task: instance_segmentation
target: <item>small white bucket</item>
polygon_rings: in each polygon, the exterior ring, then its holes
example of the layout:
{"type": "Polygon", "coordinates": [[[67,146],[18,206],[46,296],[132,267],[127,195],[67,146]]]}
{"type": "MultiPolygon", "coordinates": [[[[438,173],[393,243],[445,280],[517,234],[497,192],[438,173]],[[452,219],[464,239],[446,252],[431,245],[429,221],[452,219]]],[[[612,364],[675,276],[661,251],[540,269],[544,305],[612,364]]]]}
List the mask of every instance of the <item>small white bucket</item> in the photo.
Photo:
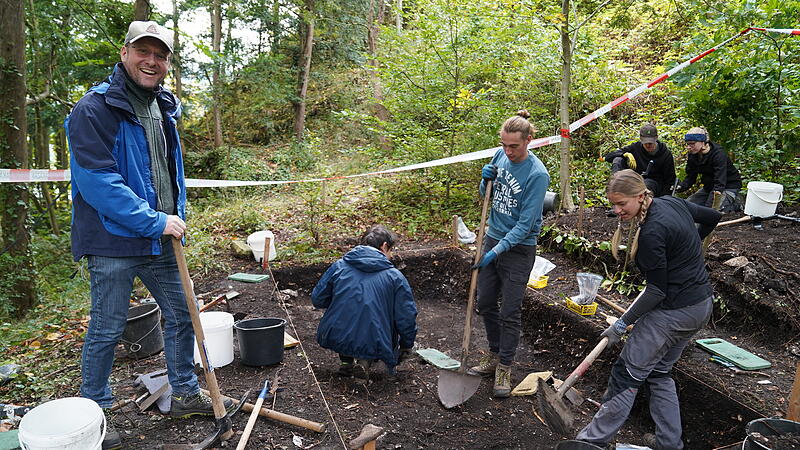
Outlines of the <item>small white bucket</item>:
{"type": "Polygon", "coordinates": [[[248,236],[247,241],[248,244],[251,248],[254,258],[257,262],[261,262],[263,258],[264,248],[266,238],[270,238],[270,244],[268,261],[274,260],[276,256],[275,240],[272,232],[267,230],[256,232],[248,236]]]}
{"type": "Polygon", "coordinates": [[[774,183],[753,181],[747,184],[747,192],[744,210],[744,214],[756,217],[769,217],[775,214],[777,204],[782,200],[783,194],[783,185],[774,183]]]}
{"type": "MultiPolygon", "coordinates": [[[[210,365],[215,368],[224,366],[231,363],[234,357],[233,346],[233,327],[234,319],[232,314],[225,312],[217,311],[201,312],[200,319],[205,338],[205,343],[207,355],[210,365]]],[[[202,364],[199,350],[195,342],[194,349],[194,360],[196,364],[202,364]]]]}
{"type": "Polygon", "coordinates": [[[52,449],[69,450],[100,450],[106,433],[105,415],[97,403],[90,399],[78,397],[69,397],[46,402],[34,408],[24,415],[20,423],[18,437],[21,448],[25,450],[48,450],[52,449]]]}

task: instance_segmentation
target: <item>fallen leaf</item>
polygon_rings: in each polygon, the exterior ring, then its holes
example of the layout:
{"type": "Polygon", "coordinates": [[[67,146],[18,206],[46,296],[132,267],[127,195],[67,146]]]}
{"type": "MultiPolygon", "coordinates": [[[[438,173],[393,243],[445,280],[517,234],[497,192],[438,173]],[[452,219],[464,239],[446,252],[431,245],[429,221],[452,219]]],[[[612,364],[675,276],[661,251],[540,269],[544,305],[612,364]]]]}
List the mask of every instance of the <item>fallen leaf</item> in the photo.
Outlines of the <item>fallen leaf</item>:
{"type": "Polygon", "coordinates": [[[50,333],[48,333],[45,339],[49,341],[54,341],[60,338],[61,336],[61,334],[60,333],[52,332],[50,333]]]}
{"type": "Polygon", "coordinates": [[[41,347],[41,342],[37,341],[39,340],[35,340],[29,344],[29,347],[37,349],[41,347]]]}

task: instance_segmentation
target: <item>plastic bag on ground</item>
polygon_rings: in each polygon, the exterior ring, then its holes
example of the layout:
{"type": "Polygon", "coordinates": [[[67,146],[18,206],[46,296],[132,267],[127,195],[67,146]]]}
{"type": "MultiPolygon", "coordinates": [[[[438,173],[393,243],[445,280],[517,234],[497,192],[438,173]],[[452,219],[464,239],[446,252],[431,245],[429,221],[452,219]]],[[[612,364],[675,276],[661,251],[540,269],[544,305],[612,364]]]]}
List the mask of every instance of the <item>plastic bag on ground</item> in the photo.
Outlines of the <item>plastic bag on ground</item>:
{"type": "Polygon", "coordinates": [[[544,258],[540,256],[536,256],[533,268],[530,274],[530,278],[534,279],[538,279],[545,275],[555,268],[555,264],[544,258]]]}
{"type": "Polygon", "coordinates": [[[475,242],[476,238],[476,234],[468,229],[460,216],[457,216],[457,228],[458,240],[463,244],[471,244],[475,242]]]}

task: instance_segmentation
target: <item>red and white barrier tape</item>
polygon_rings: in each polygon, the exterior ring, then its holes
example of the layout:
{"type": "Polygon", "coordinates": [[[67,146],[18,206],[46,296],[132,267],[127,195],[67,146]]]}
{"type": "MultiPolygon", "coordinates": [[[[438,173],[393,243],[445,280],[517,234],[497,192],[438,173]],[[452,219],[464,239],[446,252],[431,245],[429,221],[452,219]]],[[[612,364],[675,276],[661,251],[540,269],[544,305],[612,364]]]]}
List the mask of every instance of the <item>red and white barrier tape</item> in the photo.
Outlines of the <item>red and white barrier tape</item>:
{"type": "MultiPolygon", "coordinates": [[[[690,58],[650,81],[641,85],[570,124],[569,129],[559,130],[561,134],[533,140],[527,148],[532,149],[561,142],[562,137],[569,138],[574,131],[609,112],[623,103],[634,98],[646,90],[653,87],[732,41],[754,30],[759,31],[781,33],[800,36],[800,29],[779,29],[750,27],[727,39],[721,43],[690,58]]],[[[217,187],[271,185],[325,181],[329,180],[353,178],[400,172],[470,161],[492,157],[499,147],[493,148],[390,169],[353,175],[295,180],[257,181],[229,180],[186,179],[186,187],[217,187]]],[[[0,169],[0,183],[9,182],[21,183],[28,182],[47,182],[70,181],[69,170],[23,169],[0,169]]]]}

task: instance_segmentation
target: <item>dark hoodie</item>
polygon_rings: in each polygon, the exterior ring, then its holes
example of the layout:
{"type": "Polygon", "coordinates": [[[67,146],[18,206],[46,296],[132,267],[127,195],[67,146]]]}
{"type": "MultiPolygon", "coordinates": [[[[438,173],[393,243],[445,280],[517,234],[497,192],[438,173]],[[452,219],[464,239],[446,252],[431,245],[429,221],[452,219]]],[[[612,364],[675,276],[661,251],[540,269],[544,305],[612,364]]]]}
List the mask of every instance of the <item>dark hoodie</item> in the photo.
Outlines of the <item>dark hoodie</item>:
{"type": "Polygon", "coordinates": [[[704,189],[709,193],[713,191],[723,192],[725,189],[736,190],[741,189],[742,185],[741,176],[721,146],[714,142],[710,142],[711,150],[705,154],[689,154],[687,158],[686,167],[686,177],[677,190],[682,191],[689,189],[696,181],[698,174],[704,189]]]}
{"type": "Polygon", "coordinates": [[[627,146],[615,151],[609,153],[605,156],[605,160],[611,164],[616,157],[622,157],[624,153],[630,153],[634,156],[637,166],[635,170],[637,173],[642,174],[645,179],[652,179],[659,183],[661,187],[661,192],[654,193],[656,197],[670,192],[676,179],[674,159],[672,154],[667,145],[658,140],[656,150],[652,155],[646,150],[641,142],[637,141],[627,146]],[[653,161],[652,166],[646,175],[643,174],[646,171],[651,160],[653,161]]]}
{"type": "Polygon", "coordinates": [[[314,307],[327,309],[318,327],[317,340],[320,346],[354,358],[382,360],[391,370],[397,365],[400,348],[412,348],[417,333],[416,320],[417,311],[411,289],[406,279],[381,251],[371,246],[357,246],[329,267],[312,292],[311,297],[314,307]]]}

